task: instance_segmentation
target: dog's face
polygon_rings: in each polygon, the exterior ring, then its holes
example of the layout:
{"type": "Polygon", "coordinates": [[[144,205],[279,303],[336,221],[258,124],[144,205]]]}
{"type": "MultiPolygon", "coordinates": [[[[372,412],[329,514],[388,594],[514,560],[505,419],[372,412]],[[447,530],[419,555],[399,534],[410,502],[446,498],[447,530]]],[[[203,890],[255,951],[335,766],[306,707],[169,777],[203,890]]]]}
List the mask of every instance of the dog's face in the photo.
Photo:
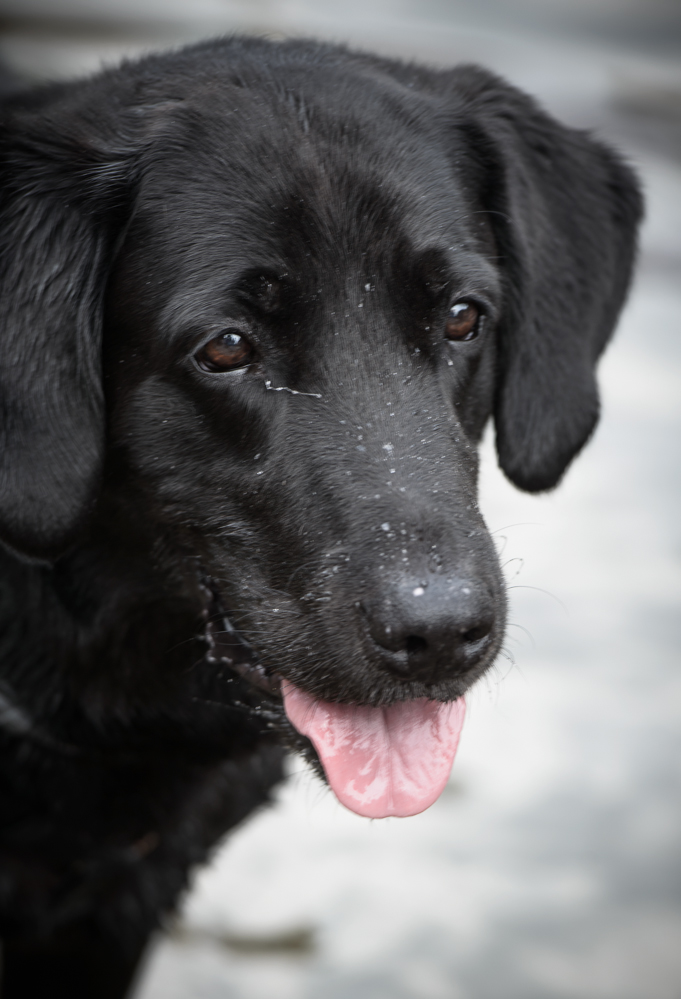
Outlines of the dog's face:
{"type": "Polygon", "coordinates": [[[449,208],[466,200],[453,172],[433,167],[431,151],[414,130],[395,120],[391,129],[394,147],[367,135],[338,149],[330,141],[340,110],[311,108],[307,131],[294,110],[281,108],[273,135],[266,127],[277,111],[249,101],[228,133],[222,124],[231,105],[223,96],[196,110],[175,109],[166,128],[173,144],[150,169],[138,193],[136,212],[118,254],[105,301],[105,386],[108,398],[110,454],[117,467],[110,480],[124,494],[142,491],[149,505],[147,515],[198,555],[231,618],[257,650],[262,664],[328,698],[375,704],[423,696],[453,700],[494,660],[504,629],[504,595],[494,551],[476,504],[476,443],[493,406],[496,322],[502,299],[492,236],[481,216],[449,208]],[[200,186],[193,183],[197,145],[206,157],[200,186]],[[279,162],[286,168],[265,172],[259,164],[279,162]]]}
{"type": "Polygon", "coordinates": [[[302,43],[280,46],[225,42],[131,67],[60,96],[47,111],[19,104],[9,113],[5,143],[5,280],[9,335],[5,348],[5,445],[1,482],[2,538],[17,551],[53,557],[87,536],[113,548],[125,543],[181,578],[186,593],[238,629],[232,636],[210,634],[216,648],[240,642],[252,680],[271,689],[275,674],[328,701],[379,706],[419,698],[455,700],[494,661],[504,634],[504,591],[495,552],[476,503],[476,443],[493,412],[502,468],[523,489],[552,487],[594,427],[598,406],[593,367],[618,314],[628,281],[640,201],[631,174],[608,150],[550,120],[525,97],[478,69],[430,73],[302,43]]]}

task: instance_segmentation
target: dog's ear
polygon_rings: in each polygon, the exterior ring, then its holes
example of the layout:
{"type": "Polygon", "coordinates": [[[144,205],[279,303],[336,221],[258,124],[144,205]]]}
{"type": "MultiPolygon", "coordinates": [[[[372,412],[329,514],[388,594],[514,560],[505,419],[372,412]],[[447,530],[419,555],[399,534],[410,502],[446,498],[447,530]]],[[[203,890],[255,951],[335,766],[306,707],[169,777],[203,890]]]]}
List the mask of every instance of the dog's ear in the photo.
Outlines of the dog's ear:
{"type": "Polygon", "coordinates": [[[92,116],[59,114],[58,110],[44,113],[24,107],[6,111],[0,124],[0,515],[0,539],[16,551],[34,557],[52,557],[70,543],[85,520],[95,498],[100,472],[104,427],[100,358],[101,303],[108,265],[122,213],[122,188],[127,169],[124,156],[107,154],[92,137],[97,128],[92,116]]]}
{"type": "Polygon", "coordinates": [[[474,152],[481,202],[494,231],[505,288],[503,318],[499,332],[499,375],[495,411],[498,458],[505,473],[517,486],[532,492],[553,487],[590,435],[600,412],[594,365],[613,330],[628,287],[636,248],[636,229],[642,213],[642,201],[635,175],[615,154],[584,132],[566,128],[541,111],[532,100],[486,72],[468,66],[458,72],[458,81],[466,93],[467,113],[462,126],[474,152]]]}

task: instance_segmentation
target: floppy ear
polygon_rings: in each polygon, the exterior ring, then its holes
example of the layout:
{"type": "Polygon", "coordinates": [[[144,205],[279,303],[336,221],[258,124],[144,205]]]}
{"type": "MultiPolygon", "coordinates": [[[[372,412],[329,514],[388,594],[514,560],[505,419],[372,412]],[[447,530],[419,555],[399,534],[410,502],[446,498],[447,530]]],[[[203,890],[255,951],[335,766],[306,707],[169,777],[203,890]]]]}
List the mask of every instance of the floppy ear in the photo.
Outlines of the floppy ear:
{"type": "Polygon", "coordinates": [[[0,476],[0,540],[18,552],[37,557],[52,557],[70,543],[83,523],[95,498],[100,472],[104,425],[100,362],[101,300],[116,227],[120,227],[121,163],[97,150],[90,140],[94,125],[83,117],[16,109],[6,112],[0,127],[0,476]]]}
{"type": "Polygon", "coordinates": [[[642,214],[642,200],[634,173],[610,150],[583,132],[564,127],[547,115],[528,97],[484,71],[469,66],[462,73],[469,113],[465,126],[485,179],[482,200],[494,230],[505,287],[504,317],[499,332],[499,374],[495,412],[498,457],[503,471],[516,485],[531,492],[553,487],[593,431],[600,411],[594,365],[613,330],[628,288],[636,247],[636,230],[642,214]]]}

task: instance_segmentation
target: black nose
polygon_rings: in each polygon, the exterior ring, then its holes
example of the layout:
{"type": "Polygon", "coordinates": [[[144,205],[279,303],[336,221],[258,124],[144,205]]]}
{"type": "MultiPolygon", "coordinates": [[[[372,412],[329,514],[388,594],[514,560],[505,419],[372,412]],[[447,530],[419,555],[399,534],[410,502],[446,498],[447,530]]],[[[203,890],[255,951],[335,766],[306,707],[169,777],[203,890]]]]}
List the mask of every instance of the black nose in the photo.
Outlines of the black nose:
{"type": "Polygon", "coordinates": [[[426,581],[404,580],[374,603],[365,607],[371,636],[377,645],[392,654],[384,659],[386,667],[401,676],[434,683],[473,668],[487,649],[495,618],[493,600],[486,586],[480,581],[433,576],[426,581]]]}

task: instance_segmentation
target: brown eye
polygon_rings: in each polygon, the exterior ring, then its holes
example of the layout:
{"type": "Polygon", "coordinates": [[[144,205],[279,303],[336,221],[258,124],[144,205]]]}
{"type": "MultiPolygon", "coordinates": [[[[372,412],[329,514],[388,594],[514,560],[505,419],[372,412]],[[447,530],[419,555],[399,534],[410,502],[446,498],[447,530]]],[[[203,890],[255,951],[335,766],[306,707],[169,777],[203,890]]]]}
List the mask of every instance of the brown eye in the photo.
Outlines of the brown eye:
{"type": "Polygon", "coordinates": [[[211,372],[222,372],[245,366],[255,360],[256,352],[248,340],[236,331],[228,331],[211,340],[200,349],[195,356],[197,362],[202,369],[211,372]]]}
{"type": "Polygon", "coordinates": [[[445,332],[447,339],[455,341],[465,341],[475,339],[479,330],[480,313],[478,308],[470,302],[461,301],[454,304],[450,310],[446,323],[445,332]]]}

